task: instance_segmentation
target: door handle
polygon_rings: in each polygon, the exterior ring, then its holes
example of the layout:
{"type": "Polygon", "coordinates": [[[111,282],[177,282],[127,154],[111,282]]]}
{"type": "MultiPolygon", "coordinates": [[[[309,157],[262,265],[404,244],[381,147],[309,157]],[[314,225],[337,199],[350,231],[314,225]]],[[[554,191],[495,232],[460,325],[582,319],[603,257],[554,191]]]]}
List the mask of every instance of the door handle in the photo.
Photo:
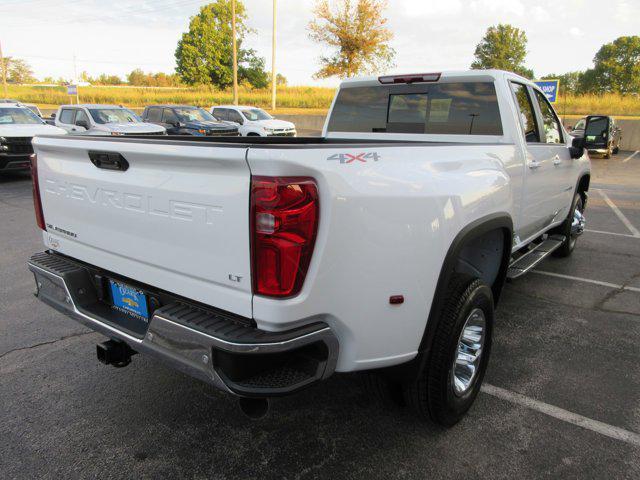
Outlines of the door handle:
{"type": "Polygon", "coordinates": [[[530,169],[536,169],[540,167],[541,165],[542,164],[538,161],[530,161],[528,165],[530,169]]]}
{"type": "Polygon", "coordinates": [[[562,160],[561,159],[559,155],[556,155],[553,159],[553,164],[556,166],[560,165],[562,160]]]}
{"type": "Polygon", "coordinates": [[[101,169],[125,171],[129,168],[129,163],[121,154],[114,152],[105,152],[89,151],[88,154],[91,161],[96,167],[101,169]]]}

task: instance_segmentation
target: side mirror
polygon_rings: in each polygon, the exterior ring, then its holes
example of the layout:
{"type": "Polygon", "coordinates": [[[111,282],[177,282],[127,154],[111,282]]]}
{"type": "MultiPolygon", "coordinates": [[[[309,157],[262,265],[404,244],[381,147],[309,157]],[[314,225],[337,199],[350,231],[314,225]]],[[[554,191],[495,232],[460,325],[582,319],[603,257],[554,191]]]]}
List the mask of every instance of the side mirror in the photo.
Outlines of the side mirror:
{"type": "Polygon", "coordinates": [[[585,141],[584,147],[588,149],[601,149],[606,148],[609,140],[610,119],[606,116],[597,116],[587,116],[584,132],[585,131],[584,137],[585,141]]]}
{"type": "Polygon", "coordinates": [[[181,122],[177,121],[173,123],[173,126],[177,128],[182,128],[184,126],[181,122]]]}
{"type": "Polygon", "coordinates": [[[89,130],[90,128],[90,126],[86,120],[79,120],[76,122],[76,126],[82,127],[86,129],[84,130],[89,130]]]}
{"type": "Polygon", "coordinates": [[[577,159],[582,157],[585,145],[585,141],[583,137],[577,137],[572,139],[572,144],[569,148],[571,159],[577,159]]]}

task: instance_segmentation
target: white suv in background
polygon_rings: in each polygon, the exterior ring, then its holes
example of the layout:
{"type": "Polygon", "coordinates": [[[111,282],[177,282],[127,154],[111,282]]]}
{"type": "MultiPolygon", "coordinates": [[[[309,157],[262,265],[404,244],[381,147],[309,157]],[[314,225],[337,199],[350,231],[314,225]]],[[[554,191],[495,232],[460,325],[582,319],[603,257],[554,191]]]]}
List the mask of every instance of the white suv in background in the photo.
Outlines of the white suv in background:
{"type": "Polygon", "coordinates": [[[225,105],[211,107],[210,111],[217,120],[230,121],[238,124],[239,133],[243,136],[296,136],[296,132],[295,125],[290,122],[276,119],[260,108],[246,106],[225,105]]]}
{"type": "Polygon", "coordinates": [[[30,170],[30,157],[33,152],[32,138],[37,135],[62,135],[67,134],[64,130],[47,124],[27,107],[19,103],[15,104],[0,101],[0,174],[9,172],[30,170]]]}
{"type": "Polygon", "coordinates": [[[130,110],[122,106],[112,105],[81,104],[77,105],[64,105],[60,106],[55,118],[55,125],[66,130],[69,134],[96,135],[110,135],[115,136],[136,134],[141,135],[165,135],[167,131],[164,127],[142,121],[140,117],[130,110]]]}

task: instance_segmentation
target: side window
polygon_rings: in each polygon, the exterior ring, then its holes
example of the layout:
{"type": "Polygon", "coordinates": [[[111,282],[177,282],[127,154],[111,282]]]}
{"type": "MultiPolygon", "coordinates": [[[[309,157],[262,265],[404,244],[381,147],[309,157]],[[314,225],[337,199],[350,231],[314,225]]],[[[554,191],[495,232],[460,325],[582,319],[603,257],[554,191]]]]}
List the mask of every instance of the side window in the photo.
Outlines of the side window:
{"type": "Polygon", "coordinates": [[[72,125],[73,123],[75,111],[74,109],[62,109],[61,113],[59,118],[61,123],[72,125]]]}
{"type": "Polygon", "coordinates": [[[562,143],[562,136],[560,123],[545,95],[535,89],[536,95],[541,112],[545,133],[545,142],[555,144],[562,143]]]}
{"type": "Polygon", "coordinates": [[[175,124],[178,120],[175,114],[172,109],[163,109],[162,123],[175,124]]]}
{"type": "Polygon", "coordinates": [[[147,113],[147,120],[148,122],[161,123],[162,111],[160,108],[149,108],[148,112],[147,113]]]}
{"type": "Polygon", "coordinates": [[[525,85],[513,82],[511,82],[511,87],[519,109],[521,123],[524,131],[525,137],[527,143],[536,143],[540,142],[540,137],[532,103],[525,85]]]}
{"type": "Polygon", "coordinates": [[[221,120],[226,120],[226,114],[224,110],[225,109],[215,108],[214,107],[213,114],[213,115],[216,119],[221,120]]]}
{"type": "Polygon", "coordinates": [[[74,122],[77,126],[79,121],[84,121],[88,124],[90,125],[89,119],[86,113],[82,110],[77,110],[75,120],[74,122]]]}
{"type": "Polygon", "coordinates": [[[228,117],[230,121],[238,123],[243,123],[243,120],[241,116],[237,111],[233,110],[228,110],[228,117]]]}

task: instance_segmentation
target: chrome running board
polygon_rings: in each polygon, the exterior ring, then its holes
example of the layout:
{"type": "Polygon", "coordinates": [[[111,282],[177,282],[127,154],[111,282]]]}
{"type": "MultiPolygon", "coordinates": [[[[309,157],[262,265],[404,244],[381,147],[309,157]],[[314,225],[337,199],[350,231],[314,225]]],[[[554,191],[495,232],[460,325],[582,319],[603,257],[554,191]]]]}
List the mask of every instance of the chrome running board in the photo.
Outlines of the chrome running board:
{"type": "Polygon", "coordinates": [[[508,279],[515,279],[527,273],[562,245],[565,241],[565,237],[561,235],[551,235],[511,262],[508,269],[507,276],[508,279]]]}

